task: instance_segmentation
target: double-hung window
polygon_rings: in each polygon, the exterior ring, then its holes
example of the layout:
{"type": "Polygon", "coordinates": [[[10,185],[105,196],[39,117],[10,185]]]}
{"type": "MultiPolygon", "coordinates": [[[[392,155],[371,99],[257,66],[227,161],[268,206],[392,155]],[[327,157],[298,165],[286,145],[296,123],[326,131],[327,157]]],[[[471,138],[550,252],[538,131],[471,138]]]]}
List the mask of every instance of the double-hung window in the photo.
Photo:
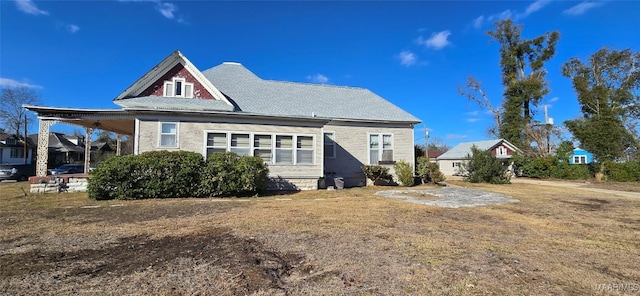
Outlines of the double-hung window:
{"type": "Polygon", "coordinates": [[[586,164],[586,156],[574,156],[574,164],[586,164]]]}
{"type": "Polygon", "coordinates": [[[381,162],[393,162],[393,138],[391,134],[369,134],[369,160],[370,164],[378,164],[381,162]]]}
{"type": "Polygon", "coordinates": [[[275,160],[275,164],[293,164],[293,136],[276,135],[275,160]]]}
{"type": "Polygon", "coordinates": [[[272,162],[272,139],[271,135],[254,135],[254,151],[253,156],[259,157],[263,159],[266,163],[271,164],[272,162]]]}
{"type": "Polygon", "coordinates": [[[22,148],[11,148],[10,153],[10,157],[13,158],[23,158],[24,156],[24,149],[22,148]]]}
{"type": "Polygon", "coordinates": [[[247,156],[251,155],[250,152],[251,143],[250,140],[250,135],[248,134],[237,134],[231,133],[230,151],[242,156],[247,156]]]}
{"type": "Polygon", "coordinates": [[[178,139],[178,123],[174,122],[160,122],[160,140],[159,147],[165,147],[174,148],[178,147],[177,143],[178,139]]]}
{"type": "Polygon", "coordinates": [[[335,137],[335,133],[331,132],[325,132],[324,135],[324,157],[327,158],[335,158],[336,156],[336,148],[335,137]]]}
{"type": "Polygon", "coordinates": [[[313,157],[314,153],[313,137],[309,136],[297,136],[296,155],[296,164],[313,164],[314,160],[313,157]]]}
{"type": "Polygon", "coordinates": [[[505,156],[507,155],[507,151],[506,147],[502,146],[499,146],[497,149],[497,153],[495,153],[499,156],[505,156]]]}
{"type": "Polygon", "coordinates": [[[227,151],[227,133],[207,133],[206,155],[207,157],[214,153],[223,153],[227,151]]]}
{"type": "Polygon", "coordinates": [[[170,81],[164,81],[164,97],[178,97],[193,98],[193,92],[194,87],[193,83],[186,82],[185,78],[179,78],[175,77],[170,81]]]}

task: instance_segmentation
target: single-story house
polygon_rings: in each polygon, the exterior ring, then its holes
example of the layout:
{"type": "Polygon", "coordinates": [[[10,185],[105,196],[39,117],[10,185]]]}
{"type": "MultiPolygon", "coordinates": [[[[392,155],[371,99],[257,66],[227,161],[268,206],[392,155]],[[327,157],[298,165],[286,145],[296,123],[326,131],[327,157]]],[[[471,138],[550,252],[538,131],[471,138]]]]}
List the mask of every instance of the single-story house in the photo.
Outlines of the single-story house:
{"type": "Polygon", "coordinates": [[[521,153],[521,150],[511,143],[504,139],[492,139],[494,140],[489,140],[470,142],[464,142],[457,145],[443,154],[437,157],[437,162],[442,173],[447,176],[457,175],[463,173],[460,171],[462,163],[468,160],[468,156],[471,155],[471,149],[474,145],[479,149],[489,151],[499,159],[505,161],[509,161],[515,153],[521,153]]]}
{"type": "Polygon", "coordinates": [[[25,143],[22,138],[12,135],[8,134],[0,133],[0,164],[26,164],[31,164],[33,156],[33,144],[27,140],[26,144],[26,148],[27,154],[25,159],[25,143]]]}
{"type": "Polygon", "coordinates": [[[201,72],[179,51],[175,51],[133,83],[113,100],[119,109],[82,109],[30,106],[25,107],[38,113],[40,121],[40,133],[47,132],[51,123],[64,122],[84,126],[91,140],[90,134],[97,128],[131,136],[133,140],[135,154],[158,150],[184,150],[199,152],[205,157],[213,153],[229,151],[239,154],[261,157],[269,166],[271,188],[316,189],[321,177],[343,177],[346,186],[364,185],[366,181],[361,169],[363,164],[379,164],[393,167],[393,162],[402,160],[414,164],[414,143],[413,126],[421,121],[402,109],[367,89],[350,87],[287,82],[262,79],[239,63],[227,62],[201,72]]]}
{"type": "Polygon", "coordinates": [[[569,161],[570,164],[588,164],[593,162],[594,161],[594,157],[592,153],[580,148],[575,148],[572,153],[570,158],[569,161]]]}

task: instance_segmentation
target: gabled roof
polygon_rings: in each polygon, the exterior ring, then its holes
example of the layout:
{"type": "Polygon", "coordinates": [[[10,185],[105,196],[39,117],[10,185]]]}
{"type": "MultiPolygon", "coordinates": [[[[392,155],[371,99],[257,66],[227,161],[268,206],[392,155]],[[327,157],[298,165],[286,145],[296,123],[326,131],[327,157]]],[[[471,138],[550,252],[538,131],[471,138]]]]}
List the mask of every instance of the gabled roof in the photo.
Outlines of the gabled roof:
{"type": "Polygon", "coordinates": [[[240,64],[227,62],[203,72],[204,76],[213,84],[237,106],[238,111],[276,116],[315,116],[341,120],[388,121],[414,123],[419,123],[420,120],[388,101],[367,89],[361,88],[265,80],[260,78],[240,64]]]}
{"type": "Polygon", "coordinates": [[[474,146],[481,150],[491,150],[501,144],[503,144],[508,147],[512,150],[516,151],[521,152],[521,150],[509,142],[503,139],[492,139],[494,140],[489,140],[470,142],[464,142],[457,145],[443,154],[436,158],[440,160],[448,159],[446,160],[457,159],[463,159],[467,158],[467,155],[471,154],[471,148],[474,146]]]}
{"type": "MultiPolygon", "coordinates": [[[[59,152],[75,152],[84,153],[85,149],[84,150],[84,145],[77,145],[70,141],[65,134],[60,133],[56,132],[49,132],[49,145],[48,150],[54,152],[52,151],[59,152]]],[[[38,140],[38,134],[33,134],[28,137],[37,144],[38,140]]]]}
{"type": "Polygon", "coordinates": [[[206,79],[200,71],[178,50],[176,50],[137,80],[113,100],[117,105],[119,101],[139,96],[142,92],[159,79],[168,71],[178,64],[182,64],[189,72],[208,92],[212,94],[215,99],[225,102],[229,105],[232,105],[230,103],[210,81],[206,79]]]}

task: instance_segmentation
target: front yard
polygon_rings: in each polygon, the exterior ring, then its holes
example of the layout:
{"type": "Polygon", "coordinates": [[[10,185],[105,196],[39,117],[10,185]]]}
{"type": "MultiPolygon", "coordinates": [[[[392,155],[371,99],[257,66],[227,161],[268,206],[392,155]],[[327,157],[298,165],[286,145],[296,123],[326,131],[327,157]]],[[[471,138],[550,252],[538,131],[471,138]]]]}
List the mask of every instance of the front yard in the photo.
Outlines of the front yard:
{"type": "Polygon", "coordinates": [[[521,202],[471,208],[448,209],[383,198],[374,194],[378,190],[395,188],[361,188],[338,191],[314,191],[247,199],[174,199],[131,201],[91,201],[83,193],[27,195],[19,188],[26,183],[0,183],[0,294],[73,294],[256,295],[583,295],[638,294],[640,286],[640,238],[640,199],[628,199],[580,190],[525,184],[499,185],[465,185],[512,196],[521,202]]]}

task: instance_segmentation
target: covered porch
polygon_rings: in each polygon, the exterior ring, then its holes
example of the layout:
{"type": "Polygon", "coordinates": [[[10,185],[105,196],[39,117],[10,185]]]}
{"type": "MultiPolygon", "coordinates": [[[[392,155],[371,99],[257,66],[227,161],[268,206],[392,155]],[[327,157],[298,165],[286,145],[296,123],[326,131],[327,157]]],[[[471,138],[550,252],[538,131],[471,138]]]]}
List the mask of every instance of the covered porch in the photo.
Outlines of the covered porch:
{"type": "MultiPolygon", "coordinates": [[[[90,154],[92,138],[94,131],[98,129],[116,133],[116,155],[121,155],[122,145],[122,135],[133,136],[135,133],[135,114],[121,109],[91,109],[69,108],[47,107],[28,105],[24,105],[23,107],[36,113],[39,121],[36,166],[36,177],[42,178],[47,177],[49,137],[51,126],[57,123],[63,123],[84,128],[86,137],[85,141],[84,162],[84,172],[89,172],[91,152],[90,154]]],[[[138,140],[132,138],[134,143],[138,140]]]]}

